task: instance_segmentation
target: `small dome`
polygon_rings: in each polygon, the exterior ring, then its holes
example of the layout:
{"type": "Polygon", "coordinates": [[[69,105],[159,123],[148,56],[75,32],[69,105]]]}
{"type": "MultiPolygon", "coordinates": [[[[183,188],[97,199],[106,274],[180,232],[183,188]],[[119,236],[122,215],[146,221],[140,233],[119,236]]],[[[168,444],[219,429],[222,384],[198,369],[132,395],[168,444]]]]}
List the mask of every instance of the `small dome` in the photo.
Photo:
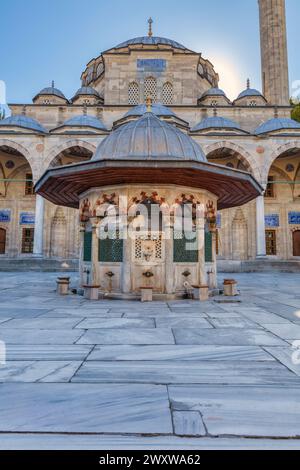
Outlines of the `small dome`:
{"type": "Polygon", "coordinates": [[[276,118],[276,117],[269,120],[268,120],[259,126],[258,125],[257,129],[253,132],[258,135],[268,133],[275,131],[289,129],[299,130],[300,128],[300,123],[292,119],[286,118],[276,118]]]}
{"type": "Polygon", "coordinates": [[[97,98],[101,98],[98,92],[93,88],[89,86],[84,86],[80,88],[79,88],[72,99],[72,101],[76,98],[80,96],[84,96],[88,95],[91,96],[91,95],[96,97],[97,98]]]}
{"type": "Polygon", "coordinates": [[[65,100],[66,100],[66,98],[62,92],[58,89],[53,86],[49,87],[47,87],[42,89],[33,99],[34,100],[43,95],[53,95],[61,98],[65,100]]]}
{"type": "Polygon", "coordinates": [[[210,89],[206,91],[202,94],[201,99],[206,97],[213,96],[222,96],[226,98],[227,98],[225,93],[222,89],[218,88],[210,88],[210,89]]]}
{"type": "Polygon", "coordinates": [[[207,162],[206,158],[200,146],[189,136],[177,128],[159,119],[156,115],[151,112],[147,112],[137,120],[130,122],[119,127],[103,140],[98,147],[94,155],[93,160],[115,159],[134,159],[141,160],[150,159],[157,160],[161,159],[176,160],[189,160],[207,162]]]}
{"type": "Polygon", "coordinates": [[[241,127],[237,123],[229,119],[217,116],[213,116],[204,119],[197,124],[192,130],[192,132],[197,131],[210,129],[214,128],[223,129],[232,129],[241,131],[246,132],[241,129],[241,127]]]}
{"type": "Polygon", "coordinates": [[[150,36],[143,36],[141,37],[137,37],[126,41],[114,47],[113,49],[119,49],[124,48],[130,45],[166,45],[171,47],[174,48],[185,50],[187,50],[187,48],[181,44],[173,40],[166,38],[162,37],[150,36]]]}
{"type": "Polygon", "coordinates": [[[85,114],[84,114],[70,118],[63,123],[63,126],[84,127],[90,127],[101,130],[105,130],[106,131],[107,129],[104,125],[99,119],[92,116],[85,114]]]}
{"type": "MultiPolygon", "coordinates": [[[[152,113],[158,116],[170,116],[174,117],[176,116],[174,112],[172,110],[165,106],[160,103],[154,103],[156,104],[152,104],[152,113]]],[[[147,105],[145,104],[141,104],[136,106],[130,110],[125,114],[124,118],[131,116],[141,116],[146,113],[147,109],[147,105]]]]}
{"type": "Polygon", "coordinates": [[[264,98],[261,92],[255,89],[251,88],[247,88],[238,95],[237,99],[243,98],[246,97],[254,97],[256,96],[264,98]]]}
{"type": "Polygon", "coordinates": [[[37,132],[46,133],[48,132],[39,122],[32,118],[25,115],[13,115],[3,120],[0,120],[0,126],[19,127],[29,129],[37,132]]]}

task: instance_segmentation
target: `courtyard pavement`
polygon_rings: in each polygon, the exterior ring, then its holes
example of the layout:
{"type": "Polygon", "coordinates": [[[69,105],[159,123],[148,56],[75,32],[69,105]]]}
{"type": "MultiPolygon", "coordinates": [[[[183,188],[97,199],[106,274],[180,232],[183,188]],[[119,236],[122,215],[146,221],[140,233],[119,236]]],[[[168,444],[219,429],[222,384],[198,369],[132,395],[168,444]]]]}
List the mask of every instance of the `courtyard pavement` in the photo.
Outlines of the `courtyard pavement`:
{"type": "MultiPolygon", "coordinates": [[[[238,302],[224,303],[224,298],[218,297],[202,303],[186,300],[142,304],[137,301],[105,300],[90,302],[77,295],[59,297],[55,291],[56,273],[0,273],[0,339],[6,345],[6,363],[0,365],[0,449],[216,449],[267,449],[300,448],[300,363],[300,355],[293,347],[293,341],[300,340],[300,274],[235,274],[241,293],[238,302]]],[[[75,273],[70,276],[75,286],[77,278],[75,273]]]]}

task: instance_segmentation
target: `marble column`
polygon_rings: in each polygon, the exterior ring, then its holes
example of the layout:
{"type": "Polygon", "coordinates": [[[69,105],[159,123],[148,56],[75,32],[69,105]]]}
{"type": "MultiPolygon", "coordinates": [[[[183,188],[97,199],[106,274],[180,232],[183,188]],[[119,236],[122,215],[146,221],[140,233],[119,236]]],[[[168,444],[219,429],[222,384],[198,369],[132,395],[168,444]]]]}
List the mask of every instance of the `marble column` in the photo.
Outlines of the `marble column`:
{"type": "Polygon", "coordinates": [[[217,233],[216,229],[211,232],[212,238],[212,259],[213,269],[212,267],[213,274],[211,275],[210,282],[210,288],[217,288],[217,255],[216,251],[217,237],[217,233]]]}
{"type": "Polygon", "coordinates": [[[92,226],[92,237],[91,258],[91,267],[90,284],[95,286],[100,284],[99,260],[99,240],[97,232],[97,222],[93,220],[91,220],[92,226]]]}
{"type": "Polygon", "coordinates": [[[84,260],[83,262],[84,254],[84,246],[85,228],[85,224],[81,223],[80,225],[79,232],[79,270],[80,282],[80,286],[82,286],[87,283],[86,282],[84,270],[84,260]]]}
{"type": "Polygon", "coordinates": [[[199,274],[198,276],[200,285],[206,285],[207,283],[207,279],[205,261],[205,222],[203,217],[198,217],[196,223],[197,242],[198,244],[198,264],[199,274]]]}
{"type": "Polygon", "coordinates": [[[38,194],[36,196],[35,218],[34,235],[34,243],[33,254],[36,256],[43,256],[43,243],[44,221],[44,215],[45,201],[43,197],[38,194]]]}
{"type": "Polygon", "coordinates": [[[123,242],[123,258],[121,272],[121,288],[122,292],[126,294],[131,292],[131,253],[132,241],[128,233],[128,229],[126,232],[126,230],[122,232],[124,237],[123,242]]]}
{"type": "Polygon", "coordinates": [[[165,292],[168,294],[173,294],[175,291],[175,276],[173,258],[174,233],[174,227],[170,224],[165,227],[165,292]]]}
{"type": "Polygon", "coordinates": [[[266,255],[266,249],[265,228],[265,214],[264,201],[264,197],[263,195],[256,197],[256,256],[259,257],[265,257],[266,255]]]}

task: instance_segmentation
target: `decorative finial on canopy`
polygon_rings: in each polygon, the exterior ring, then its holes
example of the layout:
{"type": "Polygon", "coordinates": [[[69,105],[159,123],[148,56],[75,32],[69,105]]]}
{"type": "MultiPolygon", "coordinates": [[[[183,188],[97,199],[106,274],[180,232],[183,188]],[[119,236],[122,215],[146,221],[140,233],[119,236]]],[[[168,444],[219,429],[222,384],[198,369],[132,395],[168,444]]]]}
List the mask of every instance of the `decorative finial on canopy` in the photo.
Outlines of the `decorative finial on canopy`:
{"type": "Polygon", "coordinates": [[[214,108],[213,113],[214,117],[217,117],[217,109],[215,105],[214,108]]]}
{"type": "Polygon", "coordinates": [[[247,89],[250,89],[250,80],[248,77],[247,82],[247,89]]]}
{"type": "Polygon", "coordinates": [[[278,108],[279,107],[275,106],[274,111],[274,117],[277,118],[279,117],[278,112],[278,108]]]}
{"type": "Polygon", "coordinates": [[[26,113],[26,105],[23,105],[22,110],[22,115],[24,115],[25,117],[26,113]]]}
{"type": "Polygon", "coordinates": [[[153,33],[152,32],[152,27],[153,21],[151,17],[148,19],[149,30],[148,28],[148,36],[151,37],[152,37],[153,33]]]}
{"type": "Polygon", "coordinates": [[[152,99],[149,95],[146,100],[147,112],[152,112],[152,99]]]}
{"type": "Polygon", "coordinates": [[[87,105],[88,104],[84,103],[83,108],[83,115],[87,115],[87,105]]]}
{"type": "Polygon", "coordinates": [[[52,85],[51,85],[53,89],[55,87],[55,83],[53,79],[52,81],[52,85]]]}

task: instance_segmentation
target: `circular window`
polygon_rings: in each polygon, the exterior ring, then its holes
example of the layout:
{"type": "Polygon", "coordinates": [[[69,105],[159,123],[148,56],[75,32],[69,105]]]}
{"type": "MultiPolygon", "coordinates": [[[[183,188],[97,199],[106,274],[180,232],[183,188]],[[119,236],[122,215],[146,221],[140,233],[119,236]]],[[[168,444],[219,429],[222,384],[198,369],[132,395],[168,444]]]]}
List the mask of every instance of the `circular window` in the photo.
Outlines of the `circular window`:
{"type": "Polygon", "coordinates": [[[289,163],[289,164],[286,165],[286,171],[289,172],[293,172],[295,168],[294,169],[294,165],[289,163]]]}
{"type": "Polygon", "coordinates": [[[15,164],[12,160],[8,160],[7,162],[6,160],[5,166],[7,169],[11,169],[14,168],[15,164]]]}

